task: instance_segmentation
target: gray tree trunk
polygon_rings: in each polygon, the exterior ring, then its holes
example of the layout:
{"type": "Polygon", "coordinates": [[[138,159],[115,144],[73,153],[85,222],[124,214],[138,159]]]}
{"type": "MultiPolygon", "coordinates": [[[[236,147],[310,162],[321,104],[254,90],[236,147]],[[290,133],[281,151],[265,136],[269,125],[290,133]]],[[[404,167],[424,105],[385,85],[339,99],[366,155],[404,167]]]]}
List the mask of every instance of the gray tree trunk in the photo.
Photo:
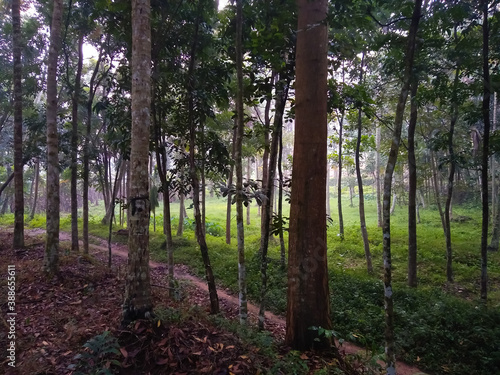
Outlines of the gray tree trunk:
{"type": "Polygon", "coordinates": [[[49,55],[47,70],[47,109],[46,113],[47,121],[47,177],[46,232],[46,238],[44,262],[44,272],[50,276],[58,273],[59,265],[59,237],[60,217],[59,174],[58,142],[57,121],[57,65],[58,57],[61,46],[61,30],[63,6],[62,0],[53,0],[52,25],[51,24],[49,55]]]}

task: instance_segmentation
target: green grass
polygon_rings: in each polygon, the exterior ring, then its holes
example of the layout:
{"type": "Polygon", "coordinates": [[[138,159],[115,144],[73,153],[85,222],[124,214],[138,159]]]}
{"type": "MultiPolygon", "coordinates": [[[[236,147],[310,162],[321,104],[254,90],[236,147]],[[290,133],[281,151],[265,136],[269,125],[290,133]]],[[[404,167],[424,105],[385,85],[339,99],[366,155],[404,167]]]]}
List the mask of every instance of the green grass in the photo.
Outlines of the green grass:
{"type": "MultiPolygon", "coordinates": [[[[407,259],[407,206],[396,206],[395,214],[391,218],[391,228],[396,335],[398,353],[402,358],[436,374],[487,374],[500,373],[500,262],[500,253],[489,253],[488,273],[490,281],[488,309],[483,308],[479,302],[481,212],[475,207],[453,207],[453,217],[464,219],[452,222],[452,236],[455,284],[446,283],[445,241],[438,212],[435,208],[420,209],[421,222],[418,226],[418,268],[419,286],[416,291],[406,287],[407,259]]],[[[380,352],[384,341],[384,318],[382,276],[382,234],[377,225],[375,200],[366,200],[366,217],[375,274],[367,274],[362,240],[359,228],[359,215],[356,196],[353,207],[349,207],[349,199],[345,196],[343,202],[345,233],[343,242],[338,235],[338,221],[336,201],[331,195],[331,213],[334,223],[328,230],[328,255],[332,304],[332,319],[335,329],[341,336],[358,342],[380,352]]],[[[232,244],[225,244],[226,200],[213,198],[207,200],[207,239],[212,267],[218,284],[237,292],[237,259],[235,210],[233,205],[232,224],[232,244]]],[[[260,296],[260,261],[256,255],[260,244],[260,221],[256,205],[251,205],[251,226],[245,225],[245,242],[249,298],[258,304],[260,296]]],[[[279,242],[274,238],[270,241],[269,258],[269,290],[266,303],[271,311],[284,314],[286,309],[286,271],[279,266],[279,242]]],[[[194,237],[192,221],[194,212],[188,209],[184,236],[174,238],[175,262],[189,265],[199,277],[204,277],[204,269],[199,250],[194,237]]],[[[151,231],[151,255],[153,260],[166,261],[162,228],[162,206],[156,209],[156,232],[151,231]]],[[[100,223],[104,211],[102,205],[91,207],[90,231],[95,235],[107,238],[108,227],[100,223]]],[[[177,230],[179,205],[174,202],[171,206],[173,233],[177,230]]],[[[44,226],[44,217],[36,216],[29,226],[44,226]]],[[[62,218],[61,229],[70,230],[70,218],[62,218]]],[[[0,225],[7,225],[13,217],[6,215],[0,218],[0,225]]],[[[118,237],[112,241],[127,239],[118,237]]]]}

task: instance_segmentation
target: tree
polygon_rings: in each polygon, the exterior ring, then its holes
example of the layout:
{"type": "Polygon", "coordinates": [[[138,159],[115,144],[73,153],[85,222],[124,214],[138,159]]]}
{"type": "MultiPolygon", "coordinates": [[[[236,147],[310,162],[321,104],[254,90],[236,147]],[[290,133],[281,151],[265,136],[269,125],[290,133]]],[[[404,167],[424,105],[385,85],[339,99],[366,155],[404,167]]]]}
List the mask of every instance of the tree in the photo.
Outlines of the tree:
{"type": "Polygon", "coordinates": [[[150,15],[151,9],[149,0],[132,0],[132,118],[130,163],[129,212],[129,239],[128,274],[125,291],[125,301],[123,307],[123,324],[137,319],[150,317],[152,310],[152,305],[149,262],[149,226],[150,214],[149,191],[149,140],[151,93],[151,38],[150,15]]]}
{"type": "Polygon", "coordinates": [[[393,302],[391,256],[390,215],[390,207],[392,187],[392,180],[399,150],[404,113],[409,90],[414,60],[416,39],[420,17],[422,4],[422,0],[416,0],[411,20],[404,62],[404,73],[402,85],[398,100],[394,123],[393,134],[390,151],[384,177],[383,206],[383,247],[384,269],[384,297],[385,315],[386,367],[387,375],[396,375],[395,367],[394,334],[394,315],[393,302]]]}
{"type": "Polygon", "coordinates": [[[23,164],[22,135],[22,124],[23,120],[22,113],[23,109],[22,88],[22,63],[21,59],[22,51],[20,8],[20,0],[12,0],[12,29],[13,38],[12,45],[14,62],[13,67],[14,95],[14,173],[15,195],[15,218],[13,242],[13,248],[20,248],[24,247],[24,199],[23,164]]]}
{"type": "Polygon", "coordinates": [[[235,153],[236,185],[237,236],[238,250],[238,272],[240,323],[246,325],[247,317],[247,299],[245,253],[244,240],[244,228],[243,205],[244,196],[243,187],[242,154],[242,142],[244,135],[244,118],[243,95],[243,62],[242,33],[243,21],[242,0],[237,0],[236,3],[236,54],[237,84],[236,112],[237,116],[237,130],[234,149],[235,153]]]}
{"type": "Polygon", "coordinates": [[[325,337],[318,337],[317,331],[311,330],[313,326],[331,329],[326,248],[326,189],[320,187],[326,186],[327,128],[327,30],[326,20],[328,5],[326,0],[311,1],[307,0],[298,0],[298,21],[296,65],[296,75],[295,140],[293,156],[292,183],[289,240],[288,287],[287,296],[286,343],[295,349],[300,350],[329,347],[330,343],[325,337]]]}
{"type": "Polygon", "coordinates": [[[59,166],[58,147],[57,114],[58,103],[57,96],[57,65],[59,52],[61,45],[61,30],[63,6],[62,0],[53,0],[52,21],[50,35],[50,42],[48,63],[47,70],[47,109],[46,113],[47,121],[47,179],[46,232],[46,237],[44,263],[44,270],[46,274],[53,275],[58,272],[59,258],[59,230],[60,218],[59,205],[60,201],[59,190],[59,166]]]}

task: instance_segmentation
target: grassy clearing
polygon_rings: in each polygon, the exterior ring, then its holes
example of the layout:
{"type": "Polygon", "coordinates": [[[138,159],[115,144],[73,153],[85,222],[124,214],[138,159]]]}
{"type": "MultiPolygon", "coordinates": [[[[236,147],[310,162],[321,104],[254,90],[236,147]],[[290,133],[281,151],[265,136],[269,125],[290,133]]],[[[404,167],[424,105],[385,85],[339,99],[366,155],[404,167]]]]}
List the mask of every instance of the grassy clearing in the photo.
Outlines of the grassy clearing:
{"type": "MultiPolygon", "coordinates": [[[[407,258],[407,206],[397,206],[391,222],[396,321],[396,336],[399,354],[405,360],[437,374],[487,374],[500,373],[500,257],[499,253],[490,253],[488,268],[490,282],[488,310],[479,303],[481,212],[476,208],[454,206],[452,228],[455,283],[449,285],[446,281],[445,266],[446,262],[444,237],[438,212],[432,207],[420,211],[421,222],[418,226],[418,265],[419,289],[413,290],[406,287],[407,258]]],[[[341,337],[358,342],[380,353],[382,349],[384,324],[382,282],[382,242],[381,229],[377,227],[375,200],[366,200],[367,223],[375,272],[373,276],[367,275],[362,240],[360,233],[357,199],[351,208],[347,198],[344,203],[345,238],[342,242],[339,238],[336,199],[331,198],[331,213],[334,223],[328,230],[328,251],[332,305],[332,318],[335,329],[341,337]]],[[[235,211],[233,206],[232,225],[232,245],[225,244],[225,200],[213,198],[207,201],[207,240],[213,269],[217,283],[237,293],[237,261],[235,211]]],[[[260,242],[260,221],[256,205],[251,206],[251,226],[245,225],[245,236],[249,298],[259,303],[260,289],[259,260],[256,255],[260,242]]],[[[267,303],[271,311],[284,314],[286,307],[286,271],[279,266],[279,242],[274,238],[270,243],[269,290],[267,303]]],[[[193,233],[192,210],[188,210],[184,236],[174,238],[176,262],[189,265],[200,277],[204,277],[204,268],[193,233]]],[[[161,232],[162,206],[156,209],[156,232],[151,231],[151,253],[154,260],[166,261],[163,236],[161,232]]],[[[93,234],[106,238],[108,228],[99,223],[104,213],[102,206],[92,207],[90,228],[93,234]]],[[[179,205],[174,202],[171,206],[173,229],[177,229],[179,205]]],[[[29,225],[38,226],[44,224],[44,218],[36,217],[29,225]]],[[[70,227],[70,219],[61,219],[61,227],[67,231],[70,227]]],[[[0,224],[8,222],[9,217],[0,218],[0,224]]],[[[126,240],[123,236],[112,241],[126,240]]]]}

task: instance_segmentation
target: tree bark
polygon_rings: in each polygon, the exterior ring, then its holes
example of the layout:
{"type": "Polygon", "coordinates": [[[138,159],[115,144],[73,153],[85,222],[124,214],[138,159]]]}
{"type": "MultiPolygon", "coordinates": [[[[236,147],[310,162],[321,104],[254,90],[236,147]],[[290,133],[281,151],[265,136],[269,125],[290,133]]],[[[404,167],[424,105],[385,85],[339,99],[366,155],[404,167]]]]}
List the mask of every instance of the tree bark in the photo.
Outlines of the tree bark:
{"type": "Polygon", "coordinates": [[[35,177],[34,186],[35,184],[33,200],[30,216],[31,221],[34,217],[36,210],[37,202],[38,198],[39,182],[39,167],[40,161],[39,163],[39,158],[36,158],[35,165],[35,172],[34,170],[35,177]]]}
{"type": "Polygon", "coordinates": [[[152,314],[153,305],[151,295],[149,259],[149,229],[150,213],[149,190],[149,147],[151,92],[151,35],[150,16],[151,8],[149,0],[132,0],[132,113],[131,147],[130,158],[130,176],[128,201],[129,207],[129,239],[128,243],[129,251],[127,272],[128,276],[126,281],[122,325],[126,324],[137,319],[149,318],[152,314]]]}
{"type": "MultiPolygon", "coordinates": [[[[364,246],[365,256],[367,263],[367,267],[368,273],[373,274],[373,269],[372,262],[365,217],[364,194],[360,162],[360,150],[362,131],[362,109],[361,106],[358,110],[357,129],[357,138],[355,154],[355,163],[358,186],[359,204],[360,225],[364,246]]],[[[361,64],[361,70],[359,82],[360,86],[363,82],[363,73],[365,53],[363,52],[361,64]]]]}
{"type": "Polygon", "coordinates": [[[14,249],[24,247],[24,207],[23,154],[22,146],[23,142],[22,135],[22,126],[23,118],[22,113],[23,109],[22,92],[22,60],[21,62],[22,51],[20,5],[20,0],[13,0],[11,8],[12,12],[12,28],[13,68],[14,100],[14,161],[15,209],[13,244],[14,249]]]}
{"type": "Polygon", "coordinates": [[[385,318],[385,337],[386,371],[387,375],[396,375],[396,365],[394,343],[394,315],[393,302],[392,279],[391,243],[390,228],[390,204],[392,188],[392,181],[394,170],[397,160],[399,150],[404,113],[409,90],[414,59],[416,38],[420,17],[422,4],[422,0],[416,0],[412,16],[405,56],[405,68],[402,86],[397,105],[392,142],[385,173],[384,178],[383,209],[383,248],[384,270],[384,296],[385,318]]]}
{"type": "Polygon", "coordinates": [[[59,169],[58,146],[57,117],[57,65],[58,57],[61,46],[61,30],[63,6],[62,0],[53,0],[52,25],[51,24],[49,55],[47,70],[47,108],[46,112],[47,120],[47,181],[46,185],[47,191],[46,218],[46,237],[44,263],[44,271],[47,275],[51,276],[58,273],[59,263],[59,238],[60,216],[59,205],[60,201],[59,190],[59,169]]]}
{"type": "Polygon", "coordinates": [[[242,149],[242,142],[244,134],[244,116],[243,93],[243,56],[242,35],[243,21],[242,0],[236,0],[236,49],[237,89],[236,105],[237,121],[237,135],[235,139],[235,158],[236,180],[236,209],[238,260],[238,278],[239,300],[239,316],[240,324],[246,324],[248,315],[247,302],[246,270],[245,257],[244,228],[243,199],[244,201],[243,182],[242,149]]]}
{"type": "Polygon", "coordinates": [[[84,34],[80,30],[78,42],[78,60],[72,99],[72,123],[71,146],[71,229],[71,237],[72,239],[71,248],[73,252],[79,252],[78,226],[78,196],[77,192],[78,174],[78,140],[79,136],[78,131],[78,112],[80,93],[80,87],[83,64],[83,48],[84,34]]]}
{"type": "MultiPolygon", "coordinates": [[[[279,182],[278,205],[278,218],[280,223],[284,222],[283,221],[283,176],[282,165],[283,143],[283,136],[282,138],[283,131],[283,127],[280,127],[279,132],[279,140],[278,163],[279,182]]],[[[282,269],[285,269],[286,263],[286,250],[284,238],[284,230],[282,226],[279,231],[280,249],[280,262],[282,269]]]]}
{"type": "Polygon", "coordinates": [[[184,193],[180,192],[179,195],[180,206],[179,213],[179,220],[178,227],[176,235],[179,237],[183,235],[184,214],[185,209],[184,205],[185,205],[184,199],[185,199],[184,193]]]}
{"type": "Polygon", "coordinates": [[[325,0],[312,1],[306,0],[298,0],[298,22],[296,64],[296,114],[293,162],[289,242],[289,256],[286,325],[286,344],[297,350],[307,350],[313,348],[330,348],[330,340],[318,336],[318,331],[311,330],[310,327],[321,327],[327,330],[331,329],[327,260],[326,253],[326,192],[324,188],[326,181],[327,137],[327,25],[325,21],[329,3],[325,0]]]}
{"type": "MultiPolygon", "coordinates": [[[[227,195],[226,218],[226,243],[229,244],[231,243],[231,214],[232,198],[232,194],[229,192],[227,195]]],[[[235,119],[235,126],[233,132],[232,156],[232,160],[235,160],[235,146],[237,134],[237,119],[235,119]]],[[[228,177],[227,188],[230,189],[233,183],[234,165],[235,164],[231,164],[229,173],[228,177]]]]}
{"type": "Polygon", "coordinates": [[[377,219],[378,227],[382,228],[383,224],[383,217],[382,213],[381,194],[380,164],[381,134],[381,130],[380,126],[377,126],[376,131],[376,155],[375,166],[376,170],[375,172],[376,188],[377,210],[377,219]]]}
{"type": "Polygon", "coordinates": [[[342,242],[344,238],[344,225],[343,221],[342,200],[342,157],[343,135],[343,129],[344,111],[342,110],[341,116],[339,120],[339,133],[338,156],[338,184],[337,188],[338,196],[337,198],[338,202],[339,229],[339,235],[342,242]]]}
{"type": "Polygon", "coordinates": [[[482,205],[481,251],[481,299],[486,305],[487,299],[487,287],[488,283],[487,266],[487,256],[489,216],[488,171],[489,148],[490,130],[490,84],[489,61],[489,35],[488,12],[489,0],[481,0],[481,7],[483,14],[483,44],[482,48],[483,68],[483,94],[482,111],[484,127],[482,154],[481,181],[482,205]]]}
{"type": "Polygon", "coordinates": [[[191,50],[188,70],[187,89],[189,136],[189,156],[190,174],[193,191],[193,196],[194,218],[196,227],[195,232],[200,249],[205,268],[206,278],[209,291],[210,307],[211,314],[217,314],[219,311],[219,304],[213,271],[210,262],[204,231],[202,227],[202,222],[200,206],[200,186],[198,174],[196,167],[195,151],[196,145],[196,122],[194,116],[194,103],[193,90],[195,89],[194,74],[194,70],[196,58],[196,52],[198,41],[198,36],[201,19],[201,2],[198,2],[198,14],[195,25],[195,31],[191,50]]]}
{"type": "MultiPolygon", "coordinates": [[[[248,227],[251,223],[251,213],[250,208],[251,210],[251,206],[249,203],[246,208],[246,224],[248,227]]],[[[250,180],[251,166],[251,160],[250,156],[247,160],[247,165],[246,176],[247,184],[250,180]]]]}
{"type": "Polygon", "coordinates": [[[416,224],[417,210],[416,196],[417,188],[417,170],[415,154],[415,134],[418,112],[416,98],[418,86],[418,78],[414,76],[411,83],[411,92],[410,99],[411,103],[410,118],[408,130],[408,161],[409,177],[408,210],[408,286],[416,288],[417,286],[417,228],[416,224]]]}

